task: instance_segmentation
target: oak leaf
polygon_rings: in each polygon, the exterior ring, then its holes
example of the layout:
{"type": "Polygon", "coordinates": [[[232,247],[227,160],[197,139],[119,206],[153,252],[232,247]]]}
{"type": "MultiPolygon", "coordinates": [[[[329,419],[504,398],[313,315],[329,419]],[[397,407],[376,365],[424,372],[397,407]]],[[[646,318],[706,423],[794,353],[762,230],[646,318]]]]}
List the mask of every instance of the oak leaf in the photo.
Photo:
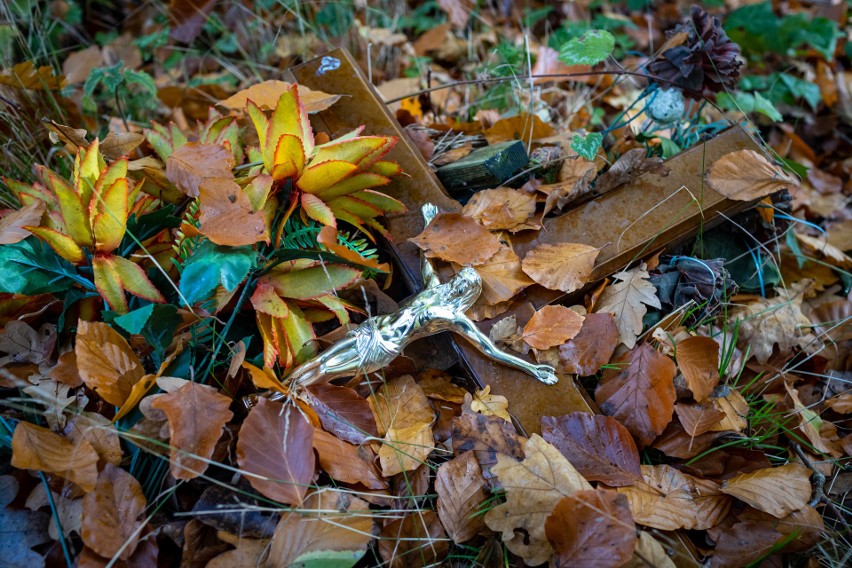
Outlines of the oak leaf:
{"type": "Polygon", "coordinates": [[[384,526],[379,536],[378,550],[382,558],[390,568],[421,568],[440,565],[449,548],[449,544],[437,514],[432,510],[413,512],[391,522],[384,526]]]}
{"type": "Polygon", "coordinates": [[[556,555],[555,564],[558,568],[593,566],[604,568],[618,568],[631,559],[637,542],[636,529],[626,498],[614,491],[601,489],[595,490],[591,489],[577,492],[559,501],[545,523],[545,533],[556,555]]]}
{"type": "Polygon", "coordinates": [[[497,464],[491,470],[498,477],[506,492],[506,502],[490,510],[485,516],[486,525],[493,530],[502,532],[502,540],[510,551],[524,559],[528,565],[538,565],[549,560],[553,552],[545,533],[545,521],[560,500],[579,491],[593,489],[590,485],[558,450],[534,433],[524,447],[525,458],[522,462],[498,453],[497,464]]]}
{"type": "Polygon", "coordinates": [[[595,392],[595,400],[603,414],[614,417],[634,435],[640,448],[650,444],[665,428],[672,419],[676,394],[673,380],[677,370],[671,359],[658,353],[646,343],[642,343],[614,361],[621,368],[606,370],[595,392]]]}
{"type": "Polygon", "coordinates": [[[615,316],[619,332],[619,341],[631,349],[635,346],[637,338],[642,330],[642,320],[647,312],[646,305],[656,308],[661,308],[656,288],[648,281],[649,275],[644,265],[631,270],[618,272],[612,276],[618,281],[604,289],[595,307],[595,312],[609,312],[615,316]]]}
{"type": "Polygon", "coordinates": [[[469,398],[471,411],[481,414],[492,416],[497,416],[507,421],[512,421],[508,411],[508,400],[505,396],[491,394],[491,386],[487,384],[484,388],[476,391],[473,396],[467,395],[466,400],[469,398]]]}
{"type": "Polygon", "coordinates": [[[799,186],[799,182],[778,167],[770,163],[762,153],[746,149],[728,153],[712,163],[705,176],[709,187],[729,199],[743,201],[750,201],[759,199],[788,188],[795,188],[799,186]]]}
{"type": "Polygon", "coordinates": [[[438,495],[437,513],[448,535],[455,543],[459,544],[471,539],[485,528],[485,521],[479,510],[487,498],[486,490],[488,485],[484,478],[479,464],[472,452],[464,452],[439,467],[435,482],[435,488],[438,495]]]}
{"type": "Polygon", "coordinates": [[[150,405],[154,408],[163,411],[168,419],[170,435],[171,457],[171,474],[176,479],[185,480],[194,479],[206,471],[217,442],[222,435],[225,424],[234,416],[229,409],[231,399],[210,386],[192,382],[188,382],[176,391],[160,396],[150,405]]]}
{"type": "Polygon", "coordinates": [[[133,387],[145,374],[142,364],[125,339],[107,323],[78,321],[75,351],[79,375],[87,386],[96,392],[102,399],[115,406],[122,406],[129,396],[133,387]]]}
{"type": "Polygon", "coordinates": [[[522,337],[527,344],[538,350],[545,350],[562,344],[576,336],[583,324],[584,317],[569,308],[559,305],[546,305],[534,313],[524,328],[522,337]]]}
{"type": "Polygon", "coordinates": [[[449,402],[456,404],[462,404],[468,392],[463,388],[454,384],[451,382],[452,376],[445,372],[435,369],[429,369],[418,374],[417,382],[423,390],[425,395],[429,398],[449,402]]]}
{"type": "Polygon", "coordinates": [[[714,340],[708,337],[698,336],[691,336],[677,344],[675,355],[677,360],[677,364],[686,381],[687,387],[691,390],[696,401],[701,402],[707,398],[719,382],[719,344],[714,340]]]}
{"type": "Polygon", "coordinates": [[[409,374],[396,378],[384,384],[368,399],[376,419],[379,435],[383,436],[383,443],[378,453],[383,475],[388,476],[415,469],[424,462],[434,447],[434,443],[431,426],[435,418],[435,414],[421,388],[409,374]]]}
{"type": "Polygon", "coordinates": [[[471,264],[475,265],[484,263],[500,250],[501,244],[499,240],[485,228],[472,218],[458,213],[442,213],[437,215],[427,227],[418,235],[410,240],[415,244],[430,258],[436,257],[446,261],[462,264],[471,264]]]}
{"type": "Polygon", "coordinates": [[[540,244],[526,254],[522,262],[522,270],[536,282],[544,287],[569,293],[574,291],[586,284],[591,273],[600,250],[591,246],[577,243],[560,243],[556,244],[540,244]]]}
{"type": "Polygon", "coordinates": [[[112,464],[107,464],[99,475],[95,489],[84,497],[82,513],[81,536],[86,546],[99,555],[106,558],[118,557],[122,559],[128,559],[136,549],[144,521],[138,519],[144,512],[147,503],[140,484],[131,474],[112,464]]]}
{"type": "Polygon", "coordinates": [[[312,443],[314,430],[312,425],[297,408],[291,405],[286,406],[262,397],[257,405],[251,409],[241,428],[236,448],[237,462],[251,485],[262,495],[283,503],[298,504],[303,500],[314,478],[315,458],[312,443]]]}
{"type": "Polygon", "coordinates": [[[475,193],[462,209],[461,213],[473,218],[490,230],[507,230],[512,231],[524,226],[529,219],[534,215],[536,207],[536,201],[534,196],[508,187],[502,187],[495,189],[483,190],[475,193]]]}
{"type": "Polygon", "coordinates": [[[725,494],[733,496],[757,509],[781,518],[804,507],[811,495],[812,487],[810,482],[811,470],[799,463],[789,463],[782,466],[771,468],[763,468],[747,473],[741,473],[723,483],[722,490],[725,494]]]}
{"type": "Polygon", "coordinates": [[[559,417],[542,417],[542,437],[551,444],[577,468],[581,475],[590,481],[600,481],[614,487],[629,485],[642,479],[638,449],[628,430],[616,420],[610,417],[582,412],[575,412],[559,417]]]}
{"type": "Polygon", "coordinates": [[[614,315],[608,312],[586,314],[581,328],[575,336],[559,347],[559,359],[564,373],[585,376],[593,375],[599,371],[601,367],[609,362],[619,342],[618,337],[618,330],[614,315]]]}
{"type": "Polygon", "coordinates": [[[98,476],[98,455],[93,446],[84,438],[73,441],[59,435],[48,429],[26,422],[20,422],[15,429],[12,438],[12,454],[11,465],[16,468],[33,470],[54,474],[80,486],[84,491],[89,492],[95,489],[98,476]]]}
{"type": "Polygon", "coordinates": [[[373,519],[367,502],[349,493],[330,490],[326,490],[309,494],[299,512],[283,512],[275,530],[267,563],[270,568],[283,568],[310,564],[313,557],[319,565],[319,558],[326,558],[329,565],[352,566],[363,556],[372,538],[373,519]]]}

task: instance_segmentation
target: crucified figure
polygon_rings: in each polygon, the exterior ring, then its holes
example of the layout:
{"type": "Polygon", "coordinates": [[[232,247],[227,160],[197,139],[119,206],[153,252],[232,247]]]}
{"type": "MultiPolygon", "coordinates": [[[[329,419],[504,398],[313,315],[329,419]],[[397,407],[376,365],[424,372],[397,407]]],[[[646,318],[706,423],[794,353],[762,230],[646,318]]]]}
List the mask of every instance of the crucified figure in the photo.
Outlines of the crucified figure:
{"type": "MultiPolygon", "coordinates": [[[[425,289],[401,305],[397,312],[369,318],[315,358],[297,367],[286,380],[295,388],[378,371],[392,362],[410,342],[445,331],[450,331],[462,336],[488,357],[502,363],[516,368],[547,384],[555,384],[558,380],[551,366],[534,364],[499,349],[475,324],[465,313],[474,303],[482,291],[482,279],[472,267],[465,267],[448,281],[442,284],[429,260],[423,255],[421,259],[421,272],[425,289]]],[[[427,226],[439,211],[433,204],[426,204],[421,208],[427,226]]],[[[286,396],[281,393],[270,394],[272,401],[286,396]]]]}

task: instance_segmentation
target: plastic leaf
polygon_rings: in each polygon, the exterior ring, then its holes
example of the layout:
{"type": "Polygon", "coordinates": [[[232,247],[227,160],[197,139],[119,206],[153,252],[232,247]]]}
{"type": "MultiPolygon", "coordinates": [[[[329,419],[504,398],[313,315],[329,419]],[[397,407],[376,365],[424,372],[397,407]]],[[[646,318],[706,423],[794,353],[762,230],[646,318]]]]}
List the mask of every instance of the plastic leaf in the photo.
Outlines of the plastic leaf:
{"type": "Polygon", "coordinates": [[[336,220],[332,211],[319,197],[309,193],[301,193],[301,205],[303,210],[308,217],[324,225],[332,227],[336,227],[336,220]]]}
{"type": "Polygon", "coordinates": [[[84,253],[80,246],[70,237],[55,230],[44,227],[25,226],[24,228],[45,242],[62,258],[74,264],[82,263],[85,258],[84,253]]]}
{"type": "Polygon", "coordinates": [[[335,160],[314,164],[306,168],[299,179],[296,184],[299,189],[306,192],[315,194],[322,198],[324,197],[324,191],[332,187],[358,170],[358,167],[354,164],[343,161],[335,160]]]}
{"type": "Polygon", "coordinates": [[[95,194],[91,210],[93,215],[92,220],[92,227],[95,243],[95,249],[100,252],[111,252],[119,247],[126,231],[126,226],[129,210],[128,195],[129,191],[128,180],[121,177],[111,184],[107,190],[100,194],[95,194]]]}
{"type": "Polygon", "coordinates": [[[301,140],[296,136],[289,134],[282,134],[275,147],[274,152],[268,155],[269,162],[265,163],[267,171],[271,173],[273,179],[277,181],[290,178],[298,178],[304,169],[306,160],[304,151],[301,140]]]}

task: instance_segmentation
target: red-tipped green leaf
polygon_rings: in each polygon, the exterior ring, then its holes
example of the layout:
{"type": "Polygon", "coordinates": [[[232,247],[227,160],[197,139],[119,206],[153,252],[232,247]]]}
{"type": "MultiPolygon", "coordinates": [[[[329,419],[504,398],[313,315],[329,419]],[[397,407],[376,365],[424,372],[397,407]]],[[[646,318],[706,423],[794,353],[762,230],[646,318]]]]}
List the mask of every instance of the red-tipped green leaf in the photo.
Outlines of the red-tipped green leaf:
{"type": "Polygon", "coordinates": [[[129,190],[127,178],[118,178],[106,190],[100,193],[96,192],[92,200],[98,200],[91,205],[92,211],[99,211],[92,220],[92,228],[94,236],[96,250],[100,252],[110,252],[118,248],[126,231],[126,224],[129,212],[128,194],[129,190]]]}
{"type": "Polygon", "coordinates": [[[380,160],[371,165],[370,170],[374,173],[388,177],[392,177],[401,173],[402,173],[402,167],[395,162],[380,160]]]}
{"type": "Polygon", "coordinates": [[[289,309],[287,303],[276,294],[274,288],[264,281],[259,281],[251,298],[252,305],[256,311],[277,318],[286,318],[289,314],[289,309]]]}
{"type": "Polygon", "coordinates": [[[275,181],[291,178],[295,179],[299,176],[304,168],[305,162],[305,156],[301,141],[298,137],[290,134],[283,134],[279,139],[277,144],[271,157],[271,162],[267,162],[266,166],[275,181]]]}
{"type": "Polygon", "coordinates": [[[151,283],[142,267],[122,257],[113,256],[112,259],[115,269],[121,280],[122,285],[125,290],[133,295],[152,302],[161,303],[165,303],[165,299],[156,287],[151,283]]]}
{"type": "Polygon", "coordinates": [[[109,307],[109,308],[118,313],[123,314],[128,311],[128,305],[125,296],[121,278],[110,257],[95,256],[92,260],[92,266],[95,285],[109,307]]]}
{"type": "Polygon", "coordinates": [[[80,195],[60,177],[52,172],[48,171],[46,177],[49,182],[49,187],[55,194],[63,221],[66,234],[81,246],[92,246],[92,235],[88,219],[88,215],[80,195]]]}
{"type": "Polygon", "coordinates": [[[344,140],[337,140],[318,148],[313,158],[314,163],[319,163],[331,160],[341,160],[355,164],[362,168],[367,168],[369,164],[388,152],[397,140],[391,137],[365,136],[344,140]]]}
{"type": "Polygon", "coordinates": [[[270,273],[264,278],[281,297],[299,300],[309,300],[323,295],[330,294],[337,290],[347,287],[360,277],[361,271],[356,268],[334,264],[326,264],[322,266],[317,266],[286,273],[270,273]]]}
{"type": "Polygon", "coordinates": [[[24,228],[43,240],[61,257],[74,264],[80,264],[84,259],[84,253],[80,246],[70,237],[55,230],[44,227],[25,226],[24,228]]]}
{"type": "Polygon", "coordinates": [[[342,161],[328,161],[318,164],[312,165],[305,169],[296,184],[299,189],[308,193],[312,193],[323,197],[323,192],[329,188],[339,183],[358,170],[357,165],[342,161]]]}
{"type": "Polygon", "coordinates": [[[325,203],[318,196],[308,193],[301,193],[301,206],[306,215],[322,224],[327,226],[336,227],[336,220],[333,213],[325,203]]]}
{"type": "Polygon", "coordinates": [[[403,203],[392,197],[383,193],[367,189],[352,195],[353,197],[377,207],[382,210],[385,214],[390,213],[403,213],[407,211],[407,207],[403,203]]]}
{"type": "Polygon", "coordinates": [[[312,155],[314,148],[313,134],[306,111],[300,100],[297,88],[294,84],[291,89],[282,93],[270,119],[266,137],[267,146],[278,141],[282,135],[287,134],[293,135],[301,140],[305,156],[312,155]]]}
{"type": "Polygon", "coordinates": [[[269,127],[269,122],[265,114],[258,105],[257,105],[251,100],[247,100],[247,112],[253,123],[258,137],[261,150],[265,157],[267,153],[265,150],[266,149],[267,131],[269,127]]]}
{"type": "Polygon", "coordinates": [[[391,181],[390,178],[373,173],[358,173],[346,178],[327,189],[323,190],[322,195],[323,199],[327,200],[348,195],[359,192],[368,188],[386,185],[391,181]]]}

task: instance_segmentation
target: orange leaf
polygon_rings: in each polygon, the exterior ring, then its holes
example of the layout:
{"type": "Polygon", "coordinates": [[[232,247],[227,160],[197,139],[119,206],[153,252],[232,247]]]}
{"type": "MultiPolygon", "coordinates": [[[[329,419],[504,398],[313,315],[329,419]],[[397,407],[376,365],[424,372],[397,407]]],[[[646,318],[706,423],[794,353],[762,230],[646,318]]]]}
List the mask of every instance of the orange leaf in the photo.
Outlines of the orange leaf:
{"type": "Polygon", "coordinates": [[[10,211],[0,218],[0,245],[14,244],[21,241],[30,236],[31,232],[24,228],[26,226],[38,226],[42,216],[46,208],[46,204],[41,201],[35,201],[17,210],[10,211]]]}
{"type": "Polygon", "coordinates": [[[679,403],[675,405],[675,411],[686,433],[693,437],[703,434],[709,431],[725,417],[725,413],[711,406],[700,404],[679,403]]]}
{"type": "Polygon", "coordinates": [[[290,394],[290,390],[276,378],[271,368],[267,367],[261,369],[247,362],[243,362],[240,366],[248,371],[253,384],[259,389],[270,389],[283,394],[290,394]]]}
{"type": "Polygon", "coordinates": [[[117,466],[108,463],[98,476],[97,485],[94,491],[86,495],[83,501],[81,535],[83,542],[101,557],[127,559],[133,554],[138,544],[143,522],[138,518],[145,512],[146,500],[140,484],[133,476],[117,466]]]}
{"type": "Polygon", "coordinates": [[[764,155],[753,150],[740,150],[726,154],[712,163],[705,176],[709,187],[729,199],[744,201],[752,201],[772,194],[783,189],[791,189],[799,187],[799,182],[776,166],[768,161],[764,155]]]}
{"type": "Polygon", "coordinates": [[[460,264],[482,264],[495,255],[501,248],[500,240],[472,218],[456,213],[442,213],[437,215],[429,225],[418,235],[410,240],[415,244],[429,257],[435,257],[460,264]]]}
{"type": "Polygon", "coordinates": [[[368,401],[360,395],[353,389],[328,383],[307,386],[310,403],[318,415],[324,429],[330,432],[339,438],[353,444],[362,444],[379,435],[375,418],[368,401]]]}
{"type": "Polygon", "coordinates": [[[525,143],[552,136],[556,133],[553,127],[541,120],[537,115],[525,113],[520,114],[509,118],[500,119],[483,133],[489,144],[493,144],[504,141],[519,140],[524,141],[525,143]]]}
{"type": "Polygon", "coordinates": [[[594,266],[594,262],[600,251],[588,245],[572,243],[561,243],[557,244],[540,244],[526,254],[522,262],[522,270],[539,284],[553,290],[560,290],[567,293],[573,292],[586,284],[594,266]]]}
{"type": "Polygon", "coordinates": [[[12,454],[11,465],[16,468],[52,473],[80,486],[84,491],[89,492],[95,489],[98,474],[97,467],[99,457],[93,446],[83,437],[75,442],[61,436],[48,429],[25,422],[19,422],[12,435],[12,454]]]}
{"type": "Polygon", "coordinates": [[[238,464],[251,485],[264,496],[286,504],[300,504],[314,479],[315,457],[312,445],[314,428],[297,408],[291,405],[285,406],[262,397],[256,406],[251,409],[240,430],[236,451],[238,464]]]}
{"type": "Polygon", "coordinates": [[[543,307],[534,314],[524,328],[522,337],[527,344],[536,349],[545,350],[564,343],[578,334],[583,324],[584,318],[576,312],[564,306],[558,305],[548,305],[543,307]]]}
{"type": "Polygon", "coordinates": [[[481,300],[488,305],[495,305],[509,300],[528,286],[534,283],[522,270],[521,261],[512,248],[500,242],[501,247],[496,254],[482,264],[477,265],[475,269],[482,279],[482,293],[481,300]]]}
{"type": "Polygon", "coordinates": [[[460,544],[474,537],[485,528],[484,518],[479,512],[487,496],[486,491],[488,485],[483,476],[480,465],[472,452],[465,452],[440,466],[435,479],[435,489],[438,495],[437,508],[438,515],[449,536],[455,543],[460,544]]]}
{"type": "Polygon", "coordinates": [[[462,209],[462,214],[469,216],[477,220],[486,228],[490,230],[508,230],[513,231],[519,227],[523,228],[528,220],[534,215],[536,207],[536,200],[534,196],[508,187],[499,188],[476,192],[462,209]]]}
{"type": "Polygon", "coordinates": [[[380,554],[389,568],[419,568],[442,565],[442,561],[449,549],[449,544],[438,517],[434,511],[429,510],[411,513],[390,522],[383,527],[380,534],[377,547],[380,554]]]}
{"type": "Polygon", "coordinates": [[[232,152],[219,144],[208,144],[197,142],[189,142],[176,149],[166,161],[166,177],[189,197],[199,197],[200,185],[206,178],[233,178],[232,169],[235,163],[232,152]]]}
{"type": "Polygon", "coordinates": [[[760,510],[782,519],[791,513],[804,507],[811,496],[812,488],[810,480],[811,470],[799,463],[789,463],[785,465],[773,468],[763,468],[746,473],[741,473],[723,483],[722,492],[732,496],[760,510]]]}
{"type": "MultiPolygon", "coordinates": [[[[275,107],[282,94],[295,87],[291,83],[277,80],[267,80],[242,90],[227,98],[216,103],[231,110],[243,109],[250,100],[260,107],[270,109],[275,107]]],[[[328,108],[340,99],[342,95],[334,95],[310,89],[302,85],[297,85],[300,101],[304,104],[306,112],[310,114],[322,111],[328,108]]]]}
{"type": "Polygon", "coordinates": [[[665,428],[672,419],[676,394],[673,380],[677,370],[671,359],[658,353],[645,342],[615,360],[620,368],[606,370],[595,392],[595,400],[603,414],[614,417],[626,427],[635,437],[640,448],[650,444],[665,428]]]}
{"type": "Polygon", "coordinates": [[[696,402],[703,402],[718,384],[720,379],[718,369],[719,361],[719,343],[708,337],[695,336],[685,339],[677,344],[675,353],[679,369],[683,373],[687,386],[692,392],[696,402]]]}
{"type": "Polygon", "coordinates": [[[199,231],[216,244],[226,246],[238,246],[251,245],[260,241],[269,241],[269,233],[266,218],[262,210],[255,212],[245,192],[232,178],[219,177],[203,179],[199,187],[200,209],[199,220],[200,224],[199,231]]]}
{"type": "Polygon", "coordinates": [[[77,359],[78,370],[83,381],[103,399],[116,406],[121,406],[128,398],[134,385],[143,377],[144,371],[138,358],[123,337],[106,323],[98,322],[88,322],[80,320],[78,324],[75,350],[77,359]]]}
{"type": "Polygon", "coordinates": [[[85,258],[82,248],[70,237],[53,229],[45,227],[29,226],[22,227],[29,231],[37,237],[43,240],[61,257],[73,264],[77,264],[82,263],[85,258]]]}
{"type": "Polygon", "coordinates": [[[221,436],[225,425],[234,415],[229,409],[231,398],[221,394],[213,387],[193,382],[188,382],[176,391],[159,396],[151,403],[151,407],[161,410],[166,414],[169,424],[171,452],[171,472],[174,479],[188,480],[197,477],[206,471],[217,442],[221,436]]]}
{"type": "Polygon", "coordinates": [[[376,454],[366,445],[358,446],[342,440],[323,430],[318,429],[314,431],[313,446],[317,452],[321,469],[333,479],[344,483],[355,484],[359,483],[370,489],[386,489],[387,485],[375,464],[376,454]]]}

